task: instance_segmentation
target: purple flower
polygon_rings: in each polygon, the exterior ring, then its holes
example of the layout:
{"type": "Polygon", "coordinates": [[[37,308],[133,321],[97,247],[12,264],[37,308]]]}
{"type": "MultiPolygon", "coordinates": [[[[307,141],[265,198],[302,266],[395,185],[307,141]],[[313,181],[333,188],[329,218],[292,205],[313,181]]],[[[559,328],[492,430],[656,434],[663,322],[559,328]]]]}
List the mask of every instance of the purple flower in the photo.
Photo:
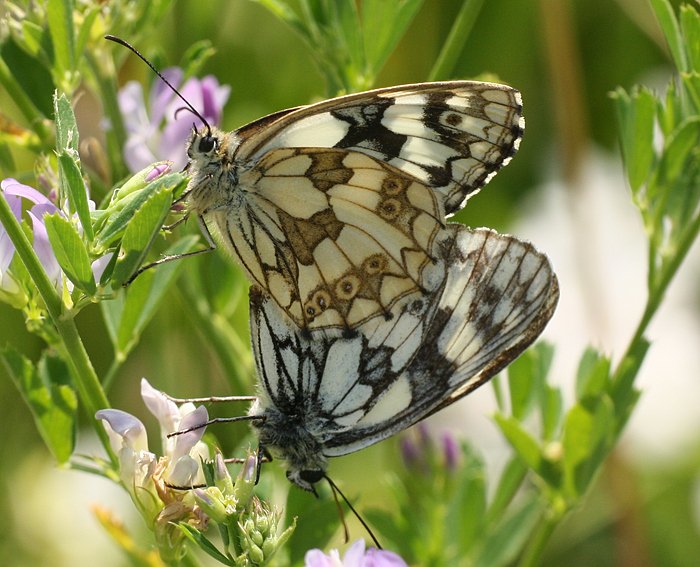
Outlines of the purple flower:
{"type": "MultiPolygon", "coordinates": [[[[198,129],[203,123],[189,111],[177,111],[185,106],[182,100],[161,80],[155,80],[152,88],[147,109],[141,84],[136,82],[129,82],[119,91],[118,101],[128,135],[124,148],[124,159],[129,169],[134,173],[142,169],[147,165],[159,160],[171,160],[176,168],[181,169],[186,163],[185,144],[194,123],[198,129]]],[[[165,77],[205,118],[209,124],[214,125],[220,122],[223,108],[229,96],[230,89],[228,85],[220,85],[215,77],[210,75],[202,79],[190,78],[182,87],[183,70],[174,67],[166,69],[162,72],[165,77]]]]}
{"type": "Polygon", "coordinates": [[[444,468],[449,472],[454,472],[459,466],[461,458],[461,448],[454,436],[448,432],[444,432],[439,436],[440,447],[438,447],[434,438],[425,423],[421,422],[405,433],[400,440],[400,448],[404,463],[407,468],[427,475],[435,467],[444,468]]]}
{"type": "Polygon", "coordinates": [[[365,544],[364,540],[357,540],[347,551],[341,561],[338,550],[331,550],[330,554],[326,555],[321,550],[315,549],[308,551],[305,556],[305,567],[408,567],[406,562],[399,556],[393,552],[371,548],[365,551],[365,544]]]}
{"type": "MultiPolygon", "coordinates": [[[[45,215],[58,213],[67,218],[66,213],[47,197],[35,189],[12,178],[8,178],[0,181],[0,187],[16,219],[21,222],[22,210],[22,199],[26,200],[33,204],[27,211],[32,224],[32,234],[33,246],[36,254],[54,287],[61,293],[64,282],[69,292],[73,290],[73,284],[65,278],[50,243],[44,220],[45,215]]],[[[14,256],[15,248],[4,228],[0,224],[0,290],[10,294],[18,292],[17,283],[8,269],[14,256]]],[[[112,256],[111,252],[97,259],[92,263],[93,275],[98,280],[112,256]]],[[[90,201],[90,207],[94,210],[94,203],[90,201]]]]}
{"type": "MultiPolygon", "coordinates": [[[[44,214],[52,214],[60,210],[47,197],[31,187],[23,184],[12,178],[8,178],[0,181],[0,187],[16,219],[21,222],[22,206],[22,198],[30,201],[34,205],[27,211],[33,226],[33,246],[37,255],[54,286],[59,290],[62,284],[62,273],[50,245],[43,220],[44,214]]],[[[9,292],[16,284],[7,270],[14,256],[15,248],[4,228],[0,225],[0,288],[9,292]]]]}

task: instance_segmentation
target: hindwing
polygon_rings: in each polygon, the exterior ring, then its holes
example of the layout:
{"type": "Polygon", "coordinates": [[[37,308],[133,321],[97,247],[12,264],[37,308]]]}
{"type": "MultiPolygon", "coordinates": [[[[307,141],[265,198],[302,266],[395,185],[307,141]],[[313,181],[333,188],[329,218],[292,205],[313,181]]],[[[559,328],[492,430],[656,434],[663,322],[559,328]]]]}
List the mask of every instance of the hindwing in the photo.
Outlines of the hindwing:
{"type": "Polygon", "coordinates": [[[255,423],[263,443],[272,447],[296,469],[312,466],[314,460],[345,454],[377,442],[413,424],[474,390],[512,361],[541,333],[554,311],[558,298],[558,283],[547,258],[528,243],[487,229],[472,230],[459,225],[448,225],[449,247],[443,249],[447,275],[438,289],[403,309],[394,320],[372,319],[354,336],[311,340],[299,331],[260,289],[251,294],[251,330],[257,367],[261,378],[261,394],[250,415],[265,416],[265,421],[255,423]]]}

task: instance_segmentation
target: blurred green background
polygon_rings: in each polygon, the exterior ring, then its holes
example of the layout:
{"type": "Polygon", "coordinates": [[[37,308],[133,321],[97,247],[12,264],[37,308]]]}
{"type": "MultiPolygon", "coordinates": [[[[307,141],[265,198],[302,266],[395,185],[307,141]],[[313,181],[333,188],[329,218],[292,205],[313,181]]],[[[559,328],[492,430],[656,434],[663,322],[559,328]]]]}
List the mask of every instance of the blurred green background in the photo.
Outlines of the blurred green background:
{"type": "MultiPolygon", "coordinates": [[[[522,91],[527,124],[524,141],[515,160],[459,215],[459,220],[474,226],[488,226],[527,237],[551,256],[561,280],[562,304],[546,336],[558,347],[556,378],[560,384],[572,384],[574,363],[584,345],[592,343],[615,355],[632,330],[642,306],[644,287],[643,234],[629,199],[617,153],[615,112],[608,93],[618,85],[628,89],[636,82],[661,87],[671,73],[667,53],[649,7],[644,0],[487,0],[469,38],[452,78],[472,78],[490,74],[522,91]]],[[[699,263],[696,250],[683,271],[668,308],[652,331],[652,357],[645,364],[644,399],[619,450],[605,469],[585,506],[566,521],[554,538],[544,564],[552,566],[692,566],[698,563],[700,532],[700,375],[697,279],[699,263]]],[[[105,481],[74,471],[56,471],[14,386],[0,367],[0,421],[5,432],[0,449],[0,558],[7,565],[121,565],[121,558],[88,513],[91,501],[113,506],[128,517],[129,501],[105,481]]],[[[263,7],[247,0],[181,0],[153,35],[137,46],[162,66],[178,63],[189,44],[209,38],[217,51],[203,69],[233,87],[222,126],[230,130],[267,113],[324,98],[325,86],[302,40],[263,7]]],[[[174,297],[148,328],[110,393],[114,406],[146,416],[137,392],[141,375],[173,395],[232,394],[209,347],[174,297]]],[[[380,76],[378,86],[425,81],[461,4],[460,0],[427,0],[380,76]]],[[[396,442],[390,441],[334,463],[330,471],[361,504],[383,500],[382,487],[356,472],[396,465],[396,442]]],[[[486,387],[465,404],[459,404],[433,423],[466,436],[495,468],[499,462],[494,433],[486,418],[461,422],[463,414],[488,415],[490,393],[486,387]]],[[[99,375],[105,372],[112,358],[99,309],[88,308],[77,321],[99,375]]],[[[9,342],[36,359],[43,345],[25,331],[21,314],[0,303],[0,345],[9,342]]],[[[99,132],[99,117],[86,96],[75,104],[82,137],[99,132]]],[[[221,254],[190,260],[184,270],[200,270],[215,281],[221,271],[221,254]]],[[[123,81],[134,78],[149,84],[153,77],[133,56],[123,70],[123,81]]],[[[11,115],[12,101],[0,91],[3,112],[11,115]]],[[[245,335],[245,307],[234,314],[245,335]]],[[[86,443],[81,451],[91,453],[97,445],[86,443]]],[[[218,430],[217,435],[225,442],[227,431],[218,430]]]]}

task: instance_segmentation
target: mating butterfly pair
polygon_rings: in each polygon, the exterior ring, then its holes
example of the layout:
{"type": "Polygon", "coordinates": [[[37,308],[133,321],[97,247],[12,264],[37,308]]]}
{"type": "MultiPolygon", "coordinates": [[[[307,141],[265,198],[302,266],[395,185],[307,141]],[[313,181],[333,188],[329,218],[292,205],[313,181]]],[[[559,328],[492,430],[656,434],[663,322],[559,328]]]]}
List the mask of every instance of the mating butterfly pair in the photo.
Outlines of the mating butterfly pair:
{"type": "Polygon", "coordinates": [[[487,229],[473,229],[444,222],[487,182],[516,152],[524,126],[519,93],[510,87],[488,83],[460,81],[401,86],[360,93],[272,114],[228,134],[208,127],[193,134],[188,147],[190,179],[188,205],[214,237],[239,260],[251,281],[251,334],[260,381],[259,398],[249,412],[262,445],[287,463],[289,480],[306,489],[325,476],[326,458],[350,453],[396,433],[471,392],[516,358],[539,335],[552,315],[558,299],[558,284],[548,259],[529,244],[487,229]]]}

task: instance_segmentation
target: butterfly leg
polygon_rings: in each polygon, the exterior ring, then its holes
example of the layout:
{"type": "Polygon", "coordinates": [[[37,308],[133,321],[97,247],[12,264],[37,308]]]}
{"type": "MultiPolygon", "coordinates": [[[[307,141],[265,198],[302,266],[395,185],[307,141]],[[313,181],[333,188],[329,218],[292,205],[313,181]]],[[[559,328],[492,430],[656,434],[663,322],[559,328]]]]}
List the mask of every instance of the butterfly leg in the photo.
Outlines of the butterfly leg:
{"type": "MultiPolygon", "coordinates": [[[[129,278],[121,285],[127,287],[140,275],[147,270],[151,269],[159,265],[172,261],[203,254],[213,251],[217,247],[202,216],[198,216],[198,225],[208,244],[208,248],[189,252],[181,254],[177,254],[164,256],[155,261],[145,265],[140,268],[129,278]]],[[[176,226],[182,221],[178,221],[171,226],[176,226]]]]}

